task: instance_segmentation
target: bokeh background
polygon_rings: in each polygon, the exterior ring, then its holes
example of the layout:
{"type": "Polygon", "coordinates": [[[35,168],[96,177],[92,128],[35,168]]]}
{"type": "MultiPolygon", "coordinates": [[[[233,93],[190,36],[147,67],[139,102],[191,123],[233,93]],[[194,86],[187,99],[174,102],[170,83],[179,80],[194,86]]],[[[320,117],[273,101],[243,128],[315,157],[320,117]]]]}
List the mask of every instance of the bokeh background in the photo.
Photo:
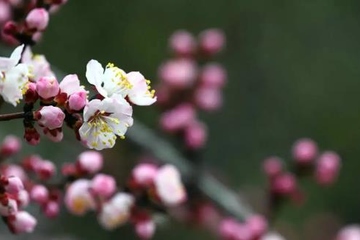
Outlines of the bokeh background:
{"type": "MultiPolygon", "coordinates": [[[[302,207],[288,205],[281,210],[274,227],[282,231],[290,240],[305,239],[330,239],[329,234],[337,230],[340,224],[360,222],[359,160],[360,152],[360,112],[358,108],[360,100],[360,2],[352,0],[305,0],[301,1],[231,0],[158,0],[146,1],[136,0],[78,1],[70,0],[51,20],[50,26],[44,35],[43,40],[34,50],[45,55],[53,65],[65,72],[76,73],[85,81],[85,65],[92,57],[103,63],[112,62],[126,70],[139,70],[146,76],[156,82],[158,65],[169,56],[167,41],[172,32],[178,29],[185,29],[195,34],[206,28],[214,27],[223,29],[227,36],[227,47],[218,60],[228,69],[228,83],[224,91],[224,107],[217,114],[205,114],[201,117],[209,126],[210,136],[204,159],[208,169],[219,175],[234,189],[258,195],[267,183],[260,169],[262,160],[268,155],[278,155],[291,162],[290,147],[296,139],[303,137],[313,138],[323,150],[331,149],[337,151],[343,159],[343,166],[339,180],[333,187],[326,189],[318,187],[310,180],[304,181],[303,187],[308,193],[307,201],[302,207]],[[328,233],[327,237],[319,237],[323,233],[328,233]]],[[[112,232],[106,232],[99,227],[94,216],[90,215],[84,219],[64,214],[54,222],[39,217],[39,227],[34,235],[21,237],[27,239],[56,239],[136,239],[130,227],[124,227],[112,232]]],[[[39,152],[44,156],[59,162],[73,160],[82,148],[72,142],[73,136],[69,132],[65,144],[46,143],[37,147],[26,147],[27,152],[39,152]]],[[[154,239],[216,239],[211,234],[190,226],[171,222],[157,231],[154,239]]],[[[126,155],[126,142],[113,151],[106,154],[114,160],[106,164],[121,178],[134,163],[126,155]]],[[[157,109],[136,108],[135,115],[153,128],[157,128],[157,109]]],[[[4,132],[15,127],[21,136],[20,126],[13,121],[4,132]]]]}

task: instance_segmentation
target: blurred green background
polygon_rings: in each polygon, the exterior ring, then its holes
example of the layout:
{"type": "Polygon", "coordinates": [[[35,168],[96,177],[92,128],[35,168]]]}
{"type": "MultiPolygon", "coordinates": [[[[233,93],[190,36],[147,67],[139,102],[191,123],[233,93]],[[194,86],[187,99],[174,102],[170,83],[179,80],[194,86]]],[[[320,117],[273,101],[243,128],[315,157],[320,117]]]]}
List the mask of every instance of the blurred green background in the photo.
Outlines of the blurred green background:
{"type": "MultiPolygon", "coordinates": [[[[159,64],[168,57],[167,41],[172,32],[178,29],[186,29],[195,34],[206,28],[215,27],[223,29],[227,36],[227,48],[218,60],[228,69],[229,82],[224,92],[225,103],[223,109],[217,114],[205,114],[203,118],[209,125],[210,137],[205,153],[207,167],[224,177],[232,188],[255,192],[254,187],[265,187],[265,180],[260,170],[261,162],[268,155],[278,155],[290,161],[290,149],[293,142],[300,137],[309,137],[317,141],[322,150],[336,150],[343,157],[343,168],[338,183],[330,189],[321,189],[310,181],[304,182],[304,188],[309,191],[308,201],[301,208],[291,205],[283,209],[275,226],[281,228],[286,225],[288,239],[322,239],[302,235],[311,215],[332,212],[338,215],[341,223],[360,222],[360,194],[358,190],[360,143],[360,113],[358,109],[360,82],[360,2],[352,0],[305,0],[301,1],[231,0],[156,0],[148,1],[134,0],[80,1],[70,0],[52,19],[42,41],[33,52],[45,54],[48,60],[64,72],[76,73],[84,80],[86,63],[93,58],[103,63],[112,62],[127,71],[139,70],[150,79],[155,81],[159,64]],[[291,233],[296,228],[298,235],[291,233]]],[[[46,219],[40,218],[38,232],[46,232],[52,236],[61,235],[72,236],[78,239],[135,239],[131,229],[125,227],[109,233],[98,227],[94,215],[84,219],[65,215],[44,228],[46,219]]],[[[155,239],[214,239],[209,234],[195,228],[172,223],[156,232],[155,239]]],[[[68,143],[65,147],[48,143],[47,158],[72,158],[81,151],[68,143]]],[[[155,129],[157,117],[156,110],[137,108],[134,114],[155,129]]],[[[337,226],[329,223],[320,231],[328,232],[335,231],[337,226]]],[[[119,167],[132,165],[128,163],[119,163],[119,167]]],[[[38,239],[26,235],[23,239],[38,239]]],[[[44,149],[32,148],[38,152],[44,149]]]]}

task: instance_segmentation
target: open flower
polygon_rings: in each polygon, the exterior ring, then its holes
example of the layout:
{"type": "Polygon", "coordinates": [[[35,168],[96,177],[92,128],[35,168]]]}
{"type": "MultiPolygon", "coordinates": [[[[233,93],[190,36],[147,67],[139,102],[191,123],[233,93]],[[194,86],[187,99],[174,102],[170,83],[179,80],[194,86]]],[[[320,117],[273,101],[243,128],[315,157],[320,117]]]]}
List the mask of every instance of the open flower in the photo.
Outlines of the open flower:
{"type": "Polygon", "coordinates": [[[86,77],[89,83],[95,86],[97,91],[105,98],[110,97],[115,97],[116,95],[124,97],[127,95],[132,86],[128,80],[126,73],[121,69],[117,67],[110,63],[107,65],[105,70],[99,62],[95,60],[90,60],[86,68],[86,77]]]}
{"type": "Polygon", "coordinates": [[[23,97],[26,90],[26,86],[28,82],[29,72],[28,66],[25,64],[18,64],[24,47],[24,44],[15,49],[9,58],[4,57],[0,57],[0,94],[6,102],[16,106],[23,97]]]}
{"type": "Polygon", "coordinates": [[[132,111],[132,107],[122,98],[117,99],[111,98],[106,98],[102,100],[96,99],[89,102],[84,109],[84,124],[80,127],[79,132],[81,138],[87,146],[92,149],[100,150],[113,147],[118,136],[123,138],[128,128],[133,124],[132,111]]]}
{"type": "Polygon", "coordinates": [[[44,55],[33,54],[30,47],[27,47],[24,51],[23,55],[22,56],[22,62],[26,64],[31,68],[32,74],[32,80],[36,82],[37,81],[42,77],[55,77],[55,75],[52,71],[49,63],[44,55]]]}
{"type": "Polygon", "coordinates": [[[137,105],[144,106],[150,105],[157,101],[155,95],[154,97],[155,91],[156,90],[150,90],[150,81],[145,79],[145,77],[139,72],[131,72],[127,74],[128,80],[132,86],[132,87],[129,91],[128,96],[130,101],[135,104],[137,105]]]}

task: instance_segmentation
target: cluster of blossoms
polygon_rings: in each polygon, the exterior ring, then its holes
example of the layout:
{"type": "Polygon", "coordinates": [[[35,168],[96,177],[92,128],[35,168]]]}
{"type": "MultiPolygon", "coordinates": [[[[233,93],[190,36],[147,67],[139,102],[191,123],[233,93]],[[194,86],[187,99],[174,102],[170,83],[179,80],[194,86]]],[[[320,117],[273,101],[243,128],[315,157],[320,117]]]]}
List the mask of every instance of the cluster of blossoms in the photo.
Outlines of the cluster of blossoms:
{"type": "Polygon", "coordinates": [[[294,143],[292,150],[293,164],[293,169],[285,170],[283,161],[279,157],[273,156],[264,160],[263,168],[265,173],[269,180],[269,189],[272,201],[276,201],[270,204],[278,204],[278,200],[284,198],[289,198],[294,201],[300,203],[302,202],[304,196],[298,184],[298,178],[304,177],[312,174],[319,185],[326,186],[333,184],[336,180],[341,166],[341,159],[338,154],[332,151],[326,151],[319,153],[317,145],[312,139],[300,139],[294,143]]]}
{"type": "Polygon", "coordinates": [[[24,49],[24,44],[15,49],[9,58],[0,58],[0,94],[5,101],[15,106],[24,99],[24,114],[23,112],[25,132],[24,137],[29,144],[36,145],[40,140],[39,131],[53,141],[58,142],[63,139],[62,127],[64,122],[75,131],[77,138],[83,142],[87,147],[99,150],[113,147],[117,136],[123,138],[128,128],[133,124],[131,104],[142,105],[150,105],[156,101],[153,90],[150,90],[149,82],[140,72],[131,72],[127,73],[112,64],[108,64],[105,69],[95,60],[90,60],[86,67],[86,75],[88,82],[94,86],[96,90],[95,96],[89,100],[87,91],[81,84],[76,74],[66,75],[59,83],[44,56],[32,55],[30,48],[24,49]],[[39,101],[39,108],[34,106],[39,101]]]}
{"type": "Polygon", "coordinates": [[[39,41],[42,37],[42,33],[47,27],[49,20],[49,14],[57,11],[61,5],[65,4],[68,0],[50,0],[42,1],[32,0],[28,1],[24,0],[0,0],[0,20],[1,40],[6,43],[12,45],[17,45],[21,43],[32,45],[39,41]]]}
{"type": "Polygon", "coordinates": [[[222,31],[218,29],[208,29],[199,34],[198,42],[189,32],[182,30],[177,31],[170,37],[169,44],[174,57],[161,65],[158,72],[160,83],[157,89],[158,104],[164,112],[161,117],[160,122],[162,129],[169,133],[180,133],[187,148],[195,150],[201,148],[205,145],[207,138],[207,132],[206,125],[197,118],[196,114],[197,110],[210,111],[214,111],[220,108],[222,104],[222,89],[226,81],[227,75],[225,70],[220,64],[213,62],[208,62],[201,65],[196,62],[203,62],[211,59],[215,56],[224,48],[225,42],[225,37],[222,31]]]}
{"type": "MultiPolygon", "coordinates": [[[[99,152],[90,150],[81,153],[74,162],[64,164],[61,170],[63,180],[57,184],[51,183],[57,171],[56,166],[49,160],[44,159],[37,155],[26,156],[17,164],[2,164],[0,170],[0,212],[11,231],[15,233],[32,232],[37,224],[36,219],[25,211],[21,210],[31,203],[38,205],[43,215],[51,219],[59,215],[61,204],[64,204],[69,212],[78,216],[82,216],[90,211],[94,211],[101,226],[108,230],[114,229],[127,223],[133,224],[137,235],[143,239],[148,239],[152,237],[156,228],[153,214],[162,213],[166,210],[182,205],[187,199],[187,194],[182,182],[180,174],[174,166],[170,165],[159,166],[153,163],[141,163],[133,169],[131,175],[125,185],[120,187],[113,176],[101,172],[103,165],[103,157],[99,152]]],[[[19,152],[21,147],[20,139],[14,136],[7,136],[0,148],[2,162],[19,152]]]]}

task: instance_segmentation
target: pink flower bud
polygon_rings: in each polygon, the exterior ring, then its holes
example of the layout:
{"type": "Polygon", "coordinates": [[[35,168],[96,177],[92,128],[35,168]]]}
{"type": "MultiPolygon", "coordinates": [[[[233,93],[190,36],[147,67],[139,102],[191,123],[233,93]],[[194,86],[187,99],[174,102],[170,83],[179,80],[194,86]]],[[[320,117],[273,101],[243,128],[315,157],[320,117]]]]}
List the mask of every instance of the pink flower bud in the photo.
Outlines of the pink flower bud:
{"type": "Polygon", "coordinates": [[[220,64],[216,63],[210,63],[206,65],[205,65],[202,70],[200,74],[200,80],[202,85],[206,87],[215,88],[219,88],[223,87],[225,83],[227,78],[227,74],[225,70],[220,64]]]}
{"type": "Polygon", "coordinates": [[[218,229],[221,239],[228,240],[251,240],[252,236],[249,228],[244,224],[242,224],[233,219],[229,218],[226,218],[221,221],[218,229]]]}
{"type": "Polygon", "coordinates": [[[13,164],[9,165],[8,165],[3,168],[1,173],[6,177],[15,176],[19,178],[23,182],[27,180],[28,178],[28,177],[23,168],[17,165],[13,164]]]}
{"type": "Polygon", "coordinates": [[[50,201],[44,206],[43,211],[46,217],[51,218],[57,217],[59,213],[60,209],[59,204],[57,202],[53,201],[50,201]]]}
{"type": "Polygon", "coordinates": [[[0,2],[0,24],[2,24],[9,20],[10,20],[12,13],[11,7],[10,6],[7,2],[1,1],[0,2]]]}
{"type": "Polygon", "coordinates": [[[0,202],[0,215],[3,216],[11,216],[15,214],[18,210],[18,205],[15,199],[9,198],[8,199],[6,202],[0,202]]]}
{"type": "Polygon", "coordinates": [[[152,238],[154,234],[156,226],[153,220],[149,219],[150,220],[141,221],[136,223],[135,225],[135,229],[137,236],[139,236],[140,239],[147,240],[152,238]]]}
{"type": "Polygon", "coordinates": [[[35,146],[35,145],[39,144],[40,140],[40,135],[35,128],[30,127],[26,127],[25,130],[24,137],[27,142],[31,145],[35,146]]]}
{"type": "Polygon", "coordinates": [[[170,47],[174,52],[176,54],[182,56],[190,56],[194,54],[196,46],[196,42],[195,39],[192,34],[184,30],[179,30],[175,32],[174,32],[170,38],[169,40],[170,46],[170,47]]]}
{"type": "Polygon", "coordinates": [[[336,238],[336,240],[360,240],[360,226],[355,224],[353,225],[349,225],[342,228],[338,234],[336,238]]]}
{"type": "Polygon", "coordinates": [[[58,128],[51,130],[48,128],[43,128],[43,132],[45,136],[49,139],[54,142],[58,142],[62,141],[63,137],[63,133],[61,128],[58,128]]]}
{"type": "Polygon", "coordinates": [[[54,164],[50,161],[46,160],[43,160],[36,165],[35,172],[39,178],[43,180],[47,180],[54,176],[56,172],[56,168],[54,164]]]}
{"type": "Polygon", "coordinates": [[[280,174],[283,170],[283,164],[282,160],[278,157],[277,156],[273,156],[265,159],[263,165],[263,169],[265,173],[268,177],[272,178],[280,174]]]}
{"type": "Polygon", "coordinates": [[[91,188],[93,194],[106,198],[111,196],[116,190],[116,182],[115,180],[112,176],[104,174],[98,174],[92,179],[90,188],[91,188]]]}
{"type": "Polygon", "coordinates": [[[19,191],[17,195],[17,199],[19,206],[19,207],[24,208],[28,206],[30,202],[30,198],[29,194],[26,190],[23,190],[19,191]]]}
{"type": "Polygon", "coordinates": [[[173,88],[177,88],[182,89],[187,88],[192,86],[196,78],[197,72],[197,68],[195,62],[185,59],[181,59],[177,60],[172,60],[168,61],[160,66],[159,71],[159,76],[163,81],[164,83],[173,88]]]}
{"type": "Polygon", "coordinates": [[[264,234],[266,233],[268,227],[268,223],[266,219],[263,216],[259,215],[253,215],[246,220],[246,223],[254,239],[255,237],[256,239],[260,237],[264,234]]]}
{"type": "Polygon", "coordinates": [[[190,104],[186,104],[186,103],[180,105],[173,109],[167,112],[166,112],[161,116],[160,123],[163,129],[166,131],[172,132],[180,130],[188,125],[194,121],[196,113],[194,107],[190,104]]]}
{"type": "Polygon", "coordinates": [[[170,165],[165,165],[159,169],[154,181],[156,191],[161,201],[167,206],[171,206],[171,207],[179,205],[187,200],[187,195],[184,187],[181,181],[181,177],[179,171],[174,166],[170,165]]]}
{"type": "Polygon", "coordinates": [[[98,152],[94,151],[86,151],[84,152],[83,152],[78,156],[77,163],[80,169],[85,172],[89,174],[93,174],[97,172],[102,168],[103,164],[103,159],[102,155],[98,152]]]}
{"type": "Polygon", "coordinates": [[[45,186],[41,185],[37,185],[33,186],[30,192],[30,195],[31,199],[37,203],[42,204],[46,202],[48,200],[49,196],[49,192],[47,188],[45,186]]]}
{"type": "Polygon", "coordinates": [[[202,148],[206,144],[207,136],[207,129],[205,124],[201,122],[198,121],[194,121],[186,127],[184,132],[184,136],[185,142],[187,147],[191,149],[197,149],[202,148]]]}
{"type": "Polygon", "coordinates": [[[28,88],[25,93],[24,96],[24,101],[27,103],[35,103],[38,99],[39,98],[38,94],[36,90],[36,83],[30,82],[29,82],[27,86],[28,86],[28,88]]]}
{"type": "Polygon", "coordinates": [[[51,106],[44,106],[35,114],[35,118],[38,119],[38,124],[47,128],[51,130],[58,128],[61,128],[64,120],[65,119],[65,115],[61,109],[57,107],[51,106]]]}
{"type": "Polygon", "coordinates": [[[141,185],[144,186],[148,186],[153,183],[155,177],[158,171],[157,167],[155,165],[146,163],[144,163],[137,165],[132,171],[132,176],[136,183],[141,185]]]}
{"type": "Polygon", "coordinates": [[[214,55],[221,51],[224,47],[225,43],[225,36],[222,30],[218,29],[209,29],[204,31],[199,35],[199,37],[200,47],[205,54],[210,55],[214,55]]]}
{"type": "Polygon", "coordinates": [[[54,97],[59,93],[59,89],[60,90],[58,81],[53,77],[41,77],[36,83],[36,89],[39,96],[44,99],[49,99],[54,97]]]}
{"type": "Polygon", "coordinates": [[[23,211],[19,211],[14,217],[13,219],[9,220],[9,224],[11,225],[11,229],[12,229],[14,233],[28,233],[33,232],[34,229],[37,223],[37,220],[31,215],[27,212],[23,211]]]}
{"type": "Polygon", "coordinates": [[[221,90],[217,88],[200,86],[202,87],[197,88],[194,94],[194,100],[197,106],[201,109],[207,111],[213,111],[217,110],[222,107],[223,102],[223,98],[221,90]]]}
{"type": "Polygon", "coordinates": [[[31,29],[35,29],[39,31],[43,31],[47,27],[49,20],[49,13],[43,8],[35,8],[29,12],[25,20],[27,27],[31,29]]]}
{"type": "Polygon", "coordinates": [[[0,149],[0,154],[6,157],[13,155],[19,152],[21,148],[21,140],[17,137],[13,135],[7,135],[3,141],[3,142],[0,149]]]}
{"type": "Polygon", "coordinates": [[[15,176],[11,176],[7,178],[8,183],[5,187],[5,190],[9,193],[13,195],[17,195],[19,192],[20,191],[24,189],[24,187],[23,183],[20,178],[19,178],[15,176]]]}
{"type": "Polygon", "coordinates": [[[7,21],[2,27],[2,31],[4,34],[5,35],[10,36],[15,35],[18,31],[18,27],[15,22],[11,21],[7,21]]]}
{"type": "Polygon", "coordinates": [[[327,151],[320,155],[316,162],[315,177],[317,182],[322,185],[329,185],[333,183],[337,178],[341,164],[341,160],[338,154],[334,152],[330,151],[327,151]]]}
{"type": "Polygon", "coordinates": [[[296,178],[290,173],[283,173],[283,174],[276,176],[272,184],[272,188],[273,192],[283,195],[288,195],[294,193],[297,187],[296,178]]]}
{"type": "Polygon", "coordinates": [[[68,100],[69,102],[69,108],[72,110],[78,111],[82,109],[83,109],[87,102],[87,93],[84,91],[80,91],[82,92],[78,92],[71,95],[70,96],[68,100]]]}
{"type": "Polygon", "coordinates": [[[292,153],[293,157],[298,164],[308,164],[312,162],[315,158],[318,153],[318,149],[316,144],[313,140],[304,138],[299,140],[295,142],[292,149],[292,153]]]}

